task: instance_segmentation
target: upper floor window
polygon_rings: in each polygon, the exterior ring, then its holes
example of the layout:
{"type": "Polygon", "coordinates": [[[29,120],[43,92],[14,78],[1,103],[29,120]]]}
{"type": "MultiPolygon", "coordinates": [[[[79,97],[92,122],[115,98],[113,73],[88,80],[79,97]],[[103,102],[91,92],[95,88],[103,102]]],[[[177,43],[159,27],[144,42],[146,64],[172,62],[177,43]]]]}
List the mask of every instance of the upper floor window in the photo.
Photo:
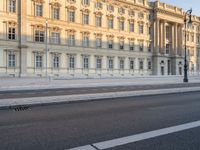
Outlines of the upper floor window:
{"type": "Polygon", "coordinates": [[[59,44],[60,42],[60,33],[56,32],[52,32],[51,35],[51,43],[55,44],[59,44]]]}
{"type": "Polygon", "coordinates": [[[35,30],[35,42],[44,42],[44,41],[45,35],[44,37],[45,32],[41,30],[35,30]]]}
{"type": "Polygon", "coordinates": [[[151,52],[151,44],[152,46],[151,42],[149,43],[148,44],[148,52],[151,52]]]}
{"type": "Polygon", "coordinates": [[[9,27],[8,30],[8,39],[11,40],[16,40],[16,28],[14,27],[9,27]]]}
{"type": "Polygon", "coordinates": [[[75,44],[75,35],[71,34],[68,36],[68,43],[70,46],[74,46],[75,44]]]}
{"type": "Polygon", "coordinates": [[[16,67],[16,55],[12,52],[11,51],[8,55],[8,67],[16,67]]]}
{"type": "Polygon", "coordinates": [[[82,44],[83,42],[83,47],[89,47],[89,37],[87,36],[83,36],[83,40],[82,44]]]}
{"type": "Polygon", "coordinates": [[[95,4],[95,8],[102,9],[103,6],[101,2],[96,2],[95,4]]]}
{"type": "Polygon", "coordinates": [[[114,67],[113,63],[114,65],[113,60],[112,58],[108,58],[108,69],[112,69],[111,70],[114,68],[113,65],[114,67]]]}
{"type": "Polygon", "coordinates": [[[60,60],[59,62],[60,58],[60,57],[56,55],[54,55],[53,58],[53,68],[59,68],[60,64],[60,60]]]}
{"type": "Polygon", "coordinates": [[[143,24],[139,24],[139,34],[143,34],[144,32],[143,27],[144,29],[143,24]]]}
{"type": "Polygon", "coordinates": [[[42,4],[35,4],[35,16],[41,16],[39,17],[43,16],[43,8],[42,4]]]}
{"type": "Polygon", "coordinates": [[[118,7],[118,12],[121,14],[125,14],[125,9],[121,7],[119,9],[118,7]]]}
{"type": "Polygon", "coordinates": [[[169,54],[170,53],[171,45],[170,44],[166,44],[166,54],[169,54]]]}
{"type": "Polygon", "coordinates": [[[129,64],[130,62],[129,66],[130,64],[130,69],[133,70],[134,70],[134,60],[130,60],[129,64]]]}
{"type": "Polygon", "coordinates": [[[144,18],[144,14],[141,12],[139,13],[138,14],[138,18],[142,18],[143,19],[144,18]]]}
{"type": "Polygon", "coordinates": [[[102,46],[102,39],[100,38],[96,38],[96,46],[97,48],[101,48],[102,46]]]}
{"type": "Polygon", "coordinates": [[[82,0],[82,4],[85,5],[90,5],[90,0],[82,0]]]}
{"type": "Polygon", "coordinates": [[[124,41],[120,41],[119,44],[119,49],[122,50],[124,49],[124,41]]]}
{"type": "Polygon", "coordinates": [[[119,30],[122,30],[123,32],[124,28],[124,21],[119,21],[119,30]]]}
{"type": "Polygon", "coordinates": [[[111,49],[113,48],[113,40],[108,40],[108,48],[111,49]]]}
{"type": "Polygon", "coordinates": [[[144,0],[138,0],[138,3],[144,4],[144,0]]]}
{"type": "Polygon", "coordinates": [[[113,18],[109,18],[108,21],[108,27],[109,29],[113,29],[113,18]]]}
{"type": "Polygon", "coordinates": [[[60,17],[60,9],[57,7],[53,7],[52,12],[52,18],[55,19],[59,19],[60,17]]]}
{"type": "Polygon", "coordinates": [[[101,16],[96,16],[95,19],[96,25],[97,27],[101,27],[102,23],[102,19],[101,16]]]}
{"type": "Polygon", "coordinates": [[[75,22],[75,11],[68,11],[68,18],[69,22],[75,22]]]}
{"type": "Polygon", "coordinates": [[[134,23],[129,23],[129,32],[134,32],[134,23]]]}
{"type": "Polygon", "coordinates": [[[100,58],[96,58],[96,69],[101,69],[102,67],[102,59],[100,58]]]}
{"type": "Polygon", "coordinates": [[[124,60],[122,59],[120,59],[119,64],[119,69],[124,69],[124,60]]]}
{"type": "Polygon", "coordinates": [[[89,14],[83,14],[83,24],[84,24],[88,25],[89,23],[89,14]]]}
{"type": "Polygon", "coordinates": [[[144,66],[144,64],[143,60],[140,60],[139,63],[139,69],[142,70],[143,70],[144,66]]]}
{"type": "Polygon", "coordinates": [[[83,58],[83,67],[84,69],[88,69],[89,67],[89,58],[85,56],[83,58]]]}
{"type": "Polygon", "coordinates": [[[114,7],[111,5],[107,5],[107,10],[111,12],[114,12],[114,7]]]}
{"type": "Polygon", "coordinates": [[[134,43],[135,42],[131,41],[129,43],[129,50],[132,51],[134,50],[134,43]]]}
{"type": "Polygon", "coordinates": [[[169,42],[171,39],[171,31],[170,26],[166,26],[166,38],[169,42]]]}
{"type": "Polygon", "coordinates": [[[139,51],[143,52],[142,51],[144,50],[144,46],[143,42],[140,42],[139,45],[139,51]]]}
{"type": "Polygon", "coordinates": [[[16,0],[9,0],[9,12],[16,13],[16,0]]]}
{"type": "Polygon", "coordinates": [[[135,17],[135,12],[133,10],[129,10],[129,16],[133,17],[134,15],[135,17]]]}
{"type": "Polygon", "coordinates": [[[152,68],[152,63],[149,59],[148,64],[148,69],[151,70],[152,68]]]}
{"type": "Polygon", "coordinates": [[[75,57],[73,56],[69,56],[69,68],[71,69],[75,69],[75,57]]]}

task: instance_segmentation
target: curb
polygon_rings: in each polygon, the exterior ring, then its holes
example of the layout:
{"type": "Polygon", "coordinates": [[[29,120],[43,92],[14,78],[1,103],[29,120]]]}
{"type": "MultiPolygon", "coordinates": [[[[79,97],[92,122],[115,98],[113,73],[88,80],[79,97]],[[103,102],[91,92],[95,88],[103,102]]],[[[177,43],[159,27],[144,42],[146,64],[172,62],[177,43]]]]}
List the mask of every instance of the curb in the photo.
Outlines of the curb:
{"type": "Polygon", "coordinates": [[[145,96],[150,96],[159,95],[170,94],[185,93],[192,92],[196,92],[200,91],[200,87],[189,87],[185,88],[179,88],[167,89],[157,90],[159,89],[153,90],[135,91],[117,92],[103,93],[83,94],[72,95],[62,96],[41,97],[26,98],[14,99],[1,99],[0,102],[0,110],[5,109],[11,109],[17,107],[24,106],[28,107],[26,106],[39,106],[52,105],[66,103],[73,103],[80,102],[93,101],[109,99],[120,98],[132,97],[145,96]]]}

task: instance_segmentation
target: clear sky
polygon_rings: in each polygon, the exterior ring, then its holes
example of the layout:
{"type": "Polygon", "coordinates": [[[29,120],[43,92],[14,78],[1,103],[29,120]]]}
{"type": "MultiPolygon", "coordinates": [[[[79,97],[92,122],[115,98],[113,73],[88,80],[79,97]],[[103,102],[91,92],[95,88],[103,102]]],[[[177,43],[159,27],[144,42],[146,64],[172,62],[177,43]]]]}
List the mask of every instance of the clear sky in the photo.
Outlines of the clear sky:
{"type": "Polygon", "coordinates": [[[184,8],[182,9],[187,10],[191,8],[193,9],[193,15],[199,16],[200,18],[200,0],[159,0],[162,2],[177,6],[177,7],[184,8]]]}

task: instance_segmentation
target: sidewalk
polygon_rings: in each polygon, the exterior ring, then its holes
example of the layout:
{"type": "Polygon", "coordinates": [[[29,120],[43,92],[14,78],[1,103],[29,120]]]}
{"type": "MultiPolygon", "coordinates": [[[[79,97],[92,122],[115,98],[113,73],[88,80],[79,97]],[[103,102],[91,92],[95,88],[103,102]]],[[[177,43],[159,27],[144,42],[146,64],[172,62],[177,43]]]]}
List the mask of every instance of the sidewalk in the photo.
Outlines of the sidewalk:
{"type": "MultiPolygon", "coordinates": [[[[142,85],[163,84],[174,84],[183,83],[183,77],[181,76],[163,76],[159,77],[155,76],[150,76],[148,77],[137,77],[127,78],[101,79],[73,79],[69,80],[65,79],[55,79],[35,78],[0,78],[0,91],[17,90],[25,90],[44,89],[65,88],[71,88],[92,87],[113,86],[119,86],[138,85],[142,85]]],[[[189,78],[189,82],[192,83],[200,83],[200,76],[190,76],[189,78]]]]}
{"type": "MultiPolygon", "coordinates": [[[[94,87],[117,86],[140,85],[144,85],[167,84],[179,84],[183,83],[182,78],[183,77],[177,76],[173,77],[136,77],[132,78],[114,79],[97,79],[63,80],[51,80],[49,81],[45,79],[37,78],[36,79],[32,78],[20,78],[22,79],[12,78],[0,79],[1,83],[0,87],[0,91],[17,90],[23,90],[44,89],[65,88],[69,88],[94,87]]],[[[113,92],[98,93],[86,94],[66,95],[62,96],[56,96],[38,97],[24,98],[20,98],[0,99],[0,109],[7,109],[11,107],[23,106],[46,105],[48,104],[65,103],[81,101],[85,101],[98,100],[115,98],[126,97],[145,96],[163,94],[181,93],[186,92],[200,91],[200,87],[185,87],[183,88],[156,89],[145,90],[135,91],[113,92]]],[[[194,76],[189,78],[190,83],[200,83],[200,76],[194,76]]]]}

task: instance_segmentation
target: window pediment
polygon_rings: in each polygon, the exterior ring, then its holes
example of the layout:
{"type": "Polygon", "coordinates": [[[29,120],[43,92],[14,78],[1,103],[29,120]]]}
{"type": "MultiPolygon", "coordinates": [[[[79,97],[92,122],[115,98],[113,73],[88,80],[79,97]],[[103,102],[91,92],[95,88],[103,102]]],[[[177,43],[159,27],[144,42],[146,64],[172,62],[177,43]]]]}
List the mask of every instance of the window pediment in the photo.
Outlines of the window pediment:
{"type": "Polygon", "coordinates": [[[108,39],[113,39],[114,37],[114,35],[110,34],[108,35],[106,35],[108,39]]]}
{"type": "Polygon", "coordinates": [[[54,27],[50,27],[51,32],[52,31],[59,32],[61,31],[61,28],[56,26],[52,26],[54,27]]]}
{"type": "Polygon", "coordinates": [[[41,24],[33,24],[35,25],[31,25],[36,29],[44,30],[45,28],[45,26],[41,24]]]}
{"type": "Polygon", "coordinates": [[[71,5],[65,7],[69,10],[73,10],[74,12],[77,8],[75,6],[71,5]]]}
{"type": "Polygon", "coordinates": [[[8,26],[13,26],[13,27],[17,26],[17,22],[12,20],[8,21],[7,20],[8,26]]]}
{"type": "Polygon", "coordinates": [[[117,17],[119,21],[124,21],[125,19],[125,17],[117,17]]]}
{"type": "Polygon", "coordinates": [[[45,1],[43,0],[32,0],[33,2],[38,3],[45,3],[45,1]]]}
{"type": "Polygon", "coordinates": [[[59,0],[52,0],[49,4],[52,6],[57,7],[61,7],[62,6],[59,0]]]}
{"type": "Polygon", "coordinates": [[[106,15],[109,19],[113,19],[115,16],[113,14],[110,14],[106,15]]]}
{"type": "Polygon", "coordinates": [[[98,11],[93,13],[97,16],[102,16],[104,14],[102,12],[98,11]]]}

